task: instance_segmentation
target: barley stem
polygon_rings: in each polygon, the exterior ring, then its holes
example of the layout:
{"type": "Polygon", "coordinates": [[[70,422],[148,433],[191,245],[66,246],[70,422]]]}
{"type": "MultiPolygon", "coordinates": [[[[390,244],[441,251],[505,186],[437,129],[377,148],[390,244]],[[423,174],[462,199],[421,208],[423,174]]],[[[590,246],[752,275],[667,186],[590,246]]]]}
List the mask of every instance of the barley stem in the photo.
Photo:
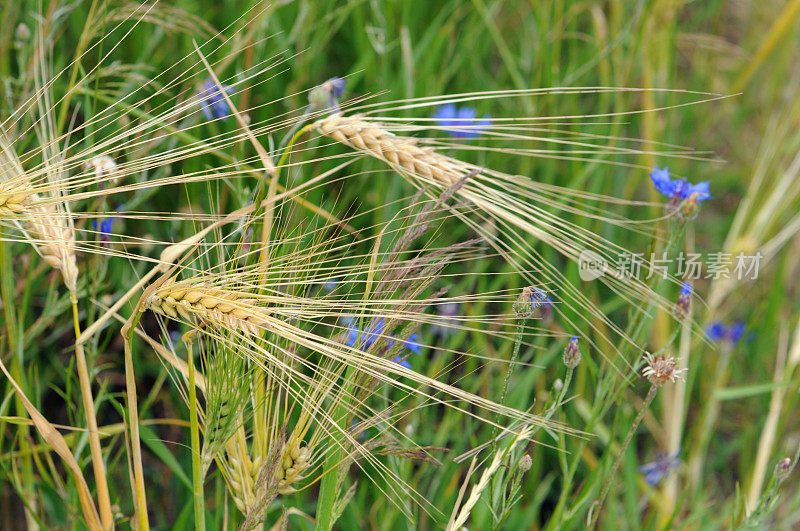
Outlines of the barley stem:
{"type": "Polygon", "coordinates": [[[78,341],[81,336],[77,299],[74,293],[70,293],[73,313],[73,320],[76,342],[76,361],[81,393],[87,425],[93,469],[97,492],[99,510],[103,529],[109,529],[113,528],[113,519],[107,482],[95,411],[94,402],[85,354],[83,347],[78,341]]]}
{"type": "Polygon", "coordinates": [[[189,406],[191,441],[192,461],[195,528],[199,531],[205,531],[205,517],[203,479],[203,475],[200,460],[200,454],[201,450],[200,445],[199,434],[197,394],[195,376],[193,345],[192,340],[184,335],[184,340],[187,350],[187,356],[189,387],[189,406]]]}
{"type": "Polygon", "coordinates": [[[149,526],[142,460],[140,435],[139,430],[138,402],[136,392],[136,386],[132,356],[132,346],[133,332],[142,316],[142,311],[138,309],[136,314],[132,315],[128,322],[123,326],[122,333],[124,344],[126,391],[131,441],[134,482],[134,497],[136,508],[137,528],[141,531],[149,531],[149,526]]]}

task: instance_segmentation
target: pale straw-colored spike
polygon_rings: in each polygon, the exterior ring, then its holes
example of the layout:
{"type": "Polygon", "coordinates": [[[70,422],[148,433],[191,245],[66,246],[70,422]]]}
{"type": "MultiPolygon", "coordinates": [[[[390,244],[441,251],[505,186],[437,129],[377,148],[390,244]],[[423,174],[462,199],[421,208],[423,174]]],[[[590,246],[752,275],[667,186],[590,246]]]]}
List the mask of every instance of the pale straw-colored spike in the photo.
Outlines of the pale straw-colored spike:
{"type": "Polygon", "coordinates": [[[312,124],[312,129],[324,136],[385,161],[400,171],[405,171],[417,176],[428,178],[445,186],[450,186],[459,180],[468,170],[456,160],[436,152],[432,147],[420,147],[416,138],[397,136],[375,124],[368,122],[357,116],[343,116],[335,113],[312,124]]]}
{"type": "Polygon", "coordinates": [[[64,215],[54,203],[37,203],[38,198],[37,194],[32,194],[30,199],[33,204],[24,209],[23,225],[34,242],[35,247],[47,263],[61,272],[67,289],[72,293],[76,291],[78,272],[76,261],[76,251],[75,232],[64,215]]]}
{"type": "Polygon", "coordinates": [[[256,335],[265,324],[265,317],[270,312],[253,304],[253,300],[238,293],[197,283],[192,283],[168,281],[144,301],[144,308],[174,319],[182,318],[189,320],[193,315],[208,323],[215,324],[256,335]]]}
{"type": "Polygon", "coordinates": [[[3,186],[0,190],[0,217],[6,217],[15,218],[26,211],[30,204],[34,195],[30,189],[26,187],[19,187],[3,186]]]}
{"type": "Polygon", "coordinates": [[[69,291],[75,293],[78,275],[75,252],[76,246],[74,229],[70,218],[56,202],[43,202],[41,197],[33,189],[29,179],[11,145],[7,140],[4,132],[0,131],[0,191],[0,218],[8,218],[21,225],[31,239],[34,246],[48,264],[61,271],[65,283],[69,291]]]}

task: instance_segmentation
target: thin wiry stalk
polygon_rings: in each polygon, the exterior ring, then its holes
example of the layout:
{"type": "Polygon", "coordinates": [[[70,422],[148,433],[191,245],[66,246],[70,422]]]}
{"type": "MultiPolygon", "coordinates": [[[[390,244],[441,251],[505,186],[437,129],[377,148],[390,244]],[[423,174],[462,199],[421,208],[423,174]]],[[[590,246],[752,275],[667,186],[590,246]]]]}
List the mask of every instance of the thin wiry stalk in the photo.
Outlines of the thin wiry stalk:
{"type": "Polygon", "coordinates": [[[605,499],[611,486],[628,447],[634,435],[657,393],[658,387],[656,384],[651,384],[651,386],[623,442],[613,462],[611,469],[607,475],[598,497],[592,504],[587,520],[588,528],[593,529],[597,522],[605,499]]]}

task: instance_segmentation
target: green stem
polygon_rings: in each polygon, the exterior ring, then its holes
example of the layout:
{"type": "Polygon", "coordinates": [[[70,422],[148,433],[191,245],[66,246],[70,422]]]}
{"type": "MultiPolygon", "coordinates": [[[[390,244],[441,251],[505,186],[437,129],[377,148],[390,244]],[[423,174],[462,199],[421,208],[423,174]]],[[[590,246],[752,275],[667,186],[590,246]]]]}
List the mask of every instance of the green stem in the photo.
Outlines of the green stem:
{"type": "Polygon", "coordinates": [[[193,345],[191,339],[185,337],[184,340],[187,347],[187,356],[189,387],[189,403],[190,425],[192,456],[193,484],[195,527],[198,531],[205,531],[204,481],[201,464],[201,453],[199,433],[197,394],[195,376],[193,345]]]}
{"type": "Polygon", "coordinates": [[[139,429],[139,422],[138,403],[132,356],[132,337],[135,329],[143,313],[140,311],[123,326],[122,333],[124,340],[124,355],[127,405],[132,454],[131,459],[133,466],[134,483],[133,488],[136,507],[137,528],[141,531],[149,531],[149,519],[147,511],[146,492],[145,488],[141,449],[141,441],[139,429]]]}
{"type": "MultiPolygon", "coordinates": [[[[518,358],[521,347],[524,329],[522,319],[518,319],[516,329],[514,349],[511,356],[505,378],[502,392],[499,401],[499,405],[504,405],[508,389],[508,387],[515,363],[518,358]]],[[[497,432],[497,426],[495,425],[492,432],[492,439],[495,439],[497,432]]],[[[492,453],[494,453],[496,449],[496,440],[492,446],[492,453]]],[[[495,424],[497,424],[499,420],[499,413],[495,417],[495,424]]]]}
{"type": "Polygon", "coordinates": [[[591,529],[595,527],[605,498],[615,477],[617,471],[623,459],[627,449],[638,427],[650,406],[657,393],[658,386],[652,384],[645,398],[644,402],[628,432],[626,437],[614,461],[612,468],[605,481],[599,496],[592,505],[591,519],[588,528],[591,529]]]}

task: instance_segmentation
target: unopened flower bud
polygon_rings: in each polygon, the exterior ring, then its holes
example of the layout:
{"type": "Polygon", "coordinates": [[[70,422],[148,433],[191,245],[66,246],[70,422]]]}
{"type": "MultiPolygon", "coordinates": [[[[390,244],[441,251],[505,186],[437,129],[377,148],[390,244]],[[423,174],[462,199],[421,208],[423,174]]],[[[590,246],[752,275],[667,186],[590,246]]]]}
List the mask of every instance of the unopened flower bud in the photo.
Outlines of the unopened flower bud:
{"type": "Polygon", "coordinates": [[[532,465],[532,459],[529,454],[525,454],[520,459],[519,464],[519,468],[523,474],[529,471],[532,465]]]}
{"type": "Polygon", "coordinates": [[[19,42],[27,42],[31,36],[31,32],[29,27],[24,23],[20,23],[17,27],[15,31],[15,39],[19,42]]]}
{"type": "Polygon", "coordinates": [[[683,283],[674,311],[675,315],[679,319],[685,319],[689,312],[691,301],[691,291],[692,293],[691,283],[687,281],[683,283]]]}
{"type": "Polygon", "coordinates": [[[699,193],[692,193],[682,204],[679,213],[680,217],[684,220],[692,220],[698,217],[700,209],[700,202],[701,198],[699,193]]]}
{"type": "Polygon", "coordinates": [[[578,336],[573,336],[566,347],[563,354],[563,362],[568,368],[573,369],[579,365],[582,357],[578,344],[578,336]]]}

